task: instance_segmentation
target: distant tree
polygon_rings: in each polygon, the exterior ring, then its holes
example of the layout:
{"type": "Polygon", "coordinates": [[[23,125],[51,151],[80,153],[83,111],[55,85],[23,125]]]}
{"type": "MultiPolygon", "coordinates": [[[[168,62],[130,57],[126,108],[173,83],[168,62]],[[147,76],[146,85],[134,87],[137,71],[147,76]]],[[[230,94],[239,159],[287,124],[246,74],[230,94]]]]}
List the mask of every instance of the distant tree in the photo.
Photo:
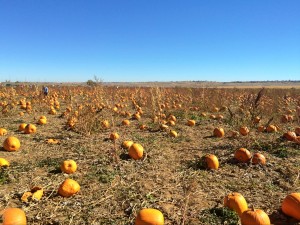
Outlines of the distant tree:
{"type": "Polygon", "coordinates": [[[89,80],[86,82],[88,86],[95,86],[98,84],[96,82],[92,80],[89,80]]]}

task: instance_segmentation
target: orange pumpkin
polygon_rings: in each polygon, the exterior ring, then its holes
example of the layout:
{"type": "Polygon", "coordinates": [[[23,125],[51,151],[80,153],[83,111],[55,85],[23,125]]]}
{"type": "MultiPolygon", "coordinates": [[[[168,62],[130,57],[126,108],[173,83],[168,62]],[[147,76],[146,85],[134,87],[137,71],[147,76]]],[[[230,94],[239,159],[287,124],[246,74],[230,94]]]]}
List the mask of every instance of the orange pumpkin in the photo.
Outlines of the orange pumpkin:
{"type": "Polygon", "coordinates": [[[22,123],[23,124],[20,124],[18,129],[20,130],[18,131],[25,131],[25,127],[28,125],[26,123],[22,123]]]}
{"type": "Polygon", "coordinates": [[[133,141],[131,141],[127,140],[129,141],[124,141],[122,144],[123,149],[124,148],[129,149],[130,147],[133,143],[133,141]]]}
{"type": "Polygon", "coordinates": [[[232,210],[234,210],[239,216],[243,215],[241,214],[248,209],[248,206],[246,201],[244,197],[240,193],[235,192],[228,194],[224,199],[224,206],[229,208],[232,210]]]}
{"type": "Polygon", "coordinates": [[[212,169],[217,170],[219,167],[219,163],[218,159],[215,155],[211,154],[207,154],[207,155],[203,157],[203,161],[206,168],[208,169],[212,169]]]}
{"type": "Polygon", "coordinates": [[[24,132],[27,134],[31,134],[36,133],[36,126],[33,124],[27,124],[27,126],[25,128],[24,132]]]}
{"type": "Polygon", "coordinates": [[[294,218],[300,221],[300,193],[292,193],[288,195],[287,195],[285,199],[283,200],[282,205],[282,210],[285,214],[294,218]]]}
{"type": "Polygon", "coordinates": [[[159,210],[150,208],[148,208],[140,210],[137,216],[135,221],[135,225],[164,225],[164,217],[162,213],[159,210]]]}
{"type": "Polygon", "coordinates": [[[122,125],[127,126],[131,125],[130,124],[130,121],[127,119],[126,119],[122,121],[122,125]]]}
{"type": "Polygon", "coordinates": [[[262,125],[257,128],[258,130],[258,132],[264,132],[266,130],[265,126],[262,125]]]}
{"type": "Polygon", "coordinates": [[[224,137],[225,133],[224,129],[222,128],[215,128],[213,132],[213,135],[216,137],[224,137]]]}
{"type": "Polygon", "coordinates": [[[240,162],[245,163],[250,161],[251,157],[251,153],[245,148],[241,148],[237,150],[236,150],[234,154],[235,159],[236,159],[240,162]]]}
{"type": "Polygon", "coordinates": [[[187,123],[188,126],[195,126],[196,122],[195,120],[188,120],[187,123]]]}
{"type": "Polygon", "coordinates": [[[128,153],[131,158],[135,160],[141,159],[143,157],[143,153],[144,149],[143,148],[140,144],[136,143],[132,144],[129,148],[129,152],[128,153]]]}
{"type": "Polygon", "coordinates": [[[75,172],[76,172],[77,168],[77,165],[75,161],[73,160],[66,160],[61,164],[61,168],[60,166],[62,172],[69,174],[71,174],[75,172]]]}
{"type": "Polygon", "coordinates": [[[174,138],[178,136],[178,134],[175,130],[171,130],[170,133],[171,137],[175,137],[174,138]]]}
{"type": "Polygon", "coordinates": [[[116,132],[114,132],[110,134],[110,139],[114,141],[118,139],[119,139],[119,134],[116,132]]]}
{"type": "Polygon", "coordinates": [[[106,129],[110,127],[109,121],[107,120],[105,120],[101,122],[101,126],[104,128],[106,128],[106,129]]]}
{"type": "Polygon", "coordinates": [[[249,131],[248,127],[244,127],[246,126],[242,127],[241,127],[239,131],[241,135],[245,136],[248,135],[249,131]]]}
{"type": "Polygon", "coordinates": [[[26,215],[25,214],[23,210],[19,208],[6,208],[2,216],[3,224],[1,225],[26,225],[27,223],[26,215]]]}
{"type": "Polygon", "coordinates": [[[2,158],[0,158],[0,167],[9,166],[10,164],[6,159],[2,158]]]}
{"type": "Polygon", "coordinates": [[[252,158],[252,164],[258,164],[265,165],[266,163],[266,159],[264,155],[260,153],[255,153],[252,158]]]}
{"type": "Polygon", "coordinates": [[[59,186],[58,193],[58,194],[64,197],[69,197],[79,192],[80,188],[80,185],[74,180],[68,178],[59,186]]]}
{"type": "Polygon", "coordinates": [[[244,225],[268,225],[272,224],[270,222],[269,216],[262,210],[258,209],[249,209],[245,211],[244,211],[241,216],[241,224],[244,225]]]}
{"type": "Polygon", "coordinates": [[[289,141],[294,141],[294,140],[296,137],[296,133],[294,132],[289,131],[285,133],[284,132],[283,137],[289,141]]]}
{"type": "Polygon", "coordinates": [[[3,136],[7,134],[7,130],[4,128],[0,128],[0,136],[3,136]]]}
{"type": "Polygon", "coordinates": [[[266,129],[267,132],[272,133],[279,131],[278,130],[276,126],[274,125],[269,125],[266,129]]]}
{"type": "Polygon", "coordinates": [[[15,151],[19,150],[20,146],[20,142],[19,139],[13,136],[9,136],[11,137],[6,138],[3,143],[3,148],[8,151],[15,151]]]}
{"type": "Polygon", "coordinates": [[[43,118],[41,118],[38,120],[38,124],[43,125],[47,123],[47,120],[43,118]]]}

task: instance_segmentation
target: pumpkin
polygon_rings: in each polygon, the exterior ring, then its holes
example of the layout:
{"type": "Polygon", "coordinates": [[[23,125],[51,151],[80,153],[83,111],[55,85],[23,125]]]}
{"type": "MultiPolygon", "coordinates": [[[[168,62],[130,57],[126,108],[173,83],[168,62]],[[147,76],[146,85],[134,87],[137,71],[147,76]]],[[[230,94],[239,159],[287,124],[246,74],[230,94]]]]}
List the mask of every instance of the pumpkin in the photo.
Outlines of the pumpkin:
{"type": "Polygon", "coordinates": [[[178,133],[176,131],[172,130],[170,132],[171,137],[175,137],[174,138],[178,136],[178,133]]]}
{"type": "Polygon", "coordinates": [[[246,126],[242,127],[241,127],[239,131],[241,135],[245,136],[248,135],[249,131],[248,127],[244,127],[246,126]]]}
{"type": "Polygon", "coordinates": [[[8,151],[15,151],[19,150],[20,146],[20,142],[19,139],[13,136],[10,136],[6,138],[3,143],[3,148],[8,151]]]}
{"type": "Polygon", "coordinates": [[[255,153],[252,158],[252,164],[258,164],[265,165],[266,163],[266,159],[264,155],[260,153],[255,153]]]}
{"type": "Polygon", "coordinates": [[[137,216],[135,221],[135,225],[164,225],[164,217],[162,213],[159,210],[150,208],[147,208],[140,210],[137,216]]]}
{"type": "Polygon", "coordinates": [[[62,172],[69,174],[71,174],[75,172],[76,172],[77,168],[77,165],[75,161],[73,160],[66,160],[61,164],[61,168],[60,166],[62,172]]]}
{"type": "Polygon", "coordinates": [[[38,120],[38,124],[43,125],[47,123],[47,120],[43,118],[41,118],[38,120]]]}
{"type": "Polygon", "coordinates": [[[168,118],[168,119],[174,121],[175,123],[177,119],[176,118],[174,115],[170,115],[168,118]]]}
{"type": "Polygon", "coordinates": [[[266,130],[265,126],[261,125],[262,126],[258,126],[257,130],[258,128],[258,132],[264,132],[266,130]]]}
{"type": "Polygon", "coordinates": [[[24,131],[26,126],[28,125],[26,123],[22,123],[21,125],[20,123],[18,130],[20,131],[24,131]]]}
{"type": "Polygon", "coordinates": [[[104,128],[109,128],[110,126],[109,121],[107,120],[105,120],[101,122],[101,126],[104,128]]]}
{"type": "Polygon", "coordinates": [[[140,130],[146,130],[148,128],[147,125],[143,124],[142,123],[139,127],[140,130]]]}
{"type": "Polygon", "coordinates": [[[130,124],[130,121],[127,119],[126,119],[122,121],[122,125],[127,126],[131,125],[130,124]]]}
{"type": "Polygon", "coordinates": [[[283,201],[282,204],[282,209],[283,213],[296,219],[300,221],[300,193],[292,193],[288,195],[287,195],[283,201]]]}
{"type": "Polygon", "coordinates": [[[224,137],[225,133],[223,128],[215,128],[213,132],[213,136],[218,137],[224,137]]]}
{"type": "Polygon", "coordinates": [[[283,137],[289,141],[294,141],[294,140],[296,137],[296,133],[294,132],[289,131],[285,133],[284,132],[283,137]]]}
{"type": "Polygon", "coordinates": [[[132,144],[129,148],[129,152],[128,153],[131,158],[135,160],[141,159],[143,157],[143,153],[144,149],[143,148],[140,144],[136,143],[132,144]]]}
{"type": "Polygon", "coordinates": [[[6,208],[2,216],[3,224],[1,225],[26,225],[27,223],[26,215],[25,214],[23,210],[19,208],[6,208]]]}
{"type": "Polygon", "coordinates": [[[188,120],[187,123],[188,126],[195,126],[196,122],[195,120],[188,120]]]}
{"type": "Polygon", "coordinates": [[[250,161],[251,157],[251,153],[245,148],[241,148],[237,150],[236,150],[234,154],[234,158],[238,160],[240,162],[245,163],[249,161],[250,161]]]}
{"type": "Polygon", "coordinates": [[[173,126],[177,125],[176,124],[175,121],[171,120],[169,120],[168,123],[168,125],[173,126]]]}
{"type": "Polygon", "coordinates": [[[122,147],[127,149],[131,148],[130,147],[133,143],[133,141],[127,140],[128,141],[124,141],[122,144],[122,147]]]}
{"type": "Polygon", "coordinates": [[[118,139],[119,139],[119,134],[116,132],[114,132],[110,134],[110,139],[114,141],[118,139]]]}
{"type": "Polygon", "coordinates": [[[253,122],[257,124],[260,122],[261,118],[257,116],[258,117],[255,117],[253,122]]]}
{"type": "Polygon", "coordinates": [[[244,197],[240,193],[235,192],[228,194],[224,199],[224,206],[229,208],[232,210],[234,210],[239,216],[243,215],[241,214],[248,209],[248,206],[246,201],[244,197]]]}
{"type": "Polygon", "coordinates": [[[219,167],[219,163],[218,159],[215,155],[211,154],[207,154],[207,155],[202,158],[204,159],[202,159],[204,164],[207,169],[212,169],[217,170],[219,167]]]}
{"type": "Polygon", "coordinates": [[[278,130],[276,126],[274,125],[269,125],[266,129],[267,132],[272,133],[279,131],[278,130]]]}
{"type": "Polygon", "coordinates": [[[0,158],[0,167],[9,166],[10,164],[6,159],[2,158],[0,158]]]}
{"type": "Polygon", "coordinates": [[[33,124],[27,124],[27,126],[25,128],[24,132],[27,134],[32,134],[36,132],[36,126],[33,124]]]}
{"type": "Polygon", "coordinates": [[[259,209],[249,209],[245,211],[244,211],[241,216],[241,224],[244,225],[270,225],[271,223],[269,217],[263,210],[259,209]]]}
{"type": "Polygon", "coordinates": [[[80,186],[76,181],[69,178],[68,178],[59,186],[58,193],[58,194],[64,197],[69,197],[79,192],[80,188],[80,186]]]}
{"type": "Polygon", "coordinates": [[[0,136],[3,136],[7,134],[7,130],[4,128],[0,128],[0,136]]]}

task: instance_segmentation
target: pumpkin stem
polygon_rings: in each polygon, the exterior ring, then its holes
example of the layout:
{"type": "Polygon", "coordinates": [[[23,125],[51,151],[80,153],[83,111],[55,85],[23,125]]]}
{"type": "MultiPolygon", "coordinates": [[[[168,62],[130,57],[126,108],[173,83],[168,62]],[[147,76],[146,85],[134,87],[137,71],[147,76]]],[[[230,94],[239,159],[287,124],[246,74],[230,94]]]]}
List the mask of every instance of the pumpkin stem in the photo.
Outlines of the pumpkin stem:
{"type": "Polygon", "coordinates": [[[252,205],[251,209],[254,211],[255,211],[255,209],[253,205],[252,205]]]}

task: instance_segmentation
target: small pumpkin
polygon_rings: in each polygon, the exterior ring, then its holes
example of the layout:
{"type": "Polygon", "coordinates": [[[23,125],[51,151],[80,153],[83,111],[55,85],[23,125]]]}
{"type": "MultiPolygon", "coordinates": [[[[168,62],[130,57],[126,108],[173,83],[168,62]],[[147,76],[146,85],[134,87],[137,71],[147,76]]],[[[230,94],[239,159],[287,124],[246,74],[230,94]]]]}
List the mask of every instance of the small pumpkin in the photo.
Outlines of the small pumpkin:
{"type": "Polygon", "coordinates": [[[58,193],[58,194],[64,197],[69,197],[73,195],[74,195],[80,191],[80,186],[75,180],[68,178],[59,186],[58,193]]]}
{"type": "Polygon", "coordinates": [[[195,120],[188,120],[187,123],[188,126],[195,126],[196,122],[195,120]]]}
{"type": "Polygon", "coordinates": [[[249,209],[243,212],[241,216],[241,224],[244,225],[270,225],[271,223],[269,217],[263,210],[259,209],[256,209],[252,208],[254,209],[249,209]]]}
{"type": "Polygon", "coordinates": [[[26,225],[27,223],[27,221],[25,213],[22,209],[18,208],[7,208],[2,215],[3,224],[1,225],[26,225]]]}
{"type": "Polygon", "coordinates": [[[224,129],[222,128],[215,128],[213,132],[213,136],[217,137],[221,137],[219,138],[224,137],[225,133],[224,129]]]}
{"type": "Polygon", "coordinates": [[[215,155],[211,154],[208,154],[206,155],[202,158],[204,166],[206,167],[204,168],[211,169],[217,170],[219,167],[219,163],[218,159],[215,155]]]}
{"type": "Polygon", "coordinates": [[[48,121],[44,118],[40,118],[38,121],[38,124],[41,125],[45,125],[47,122],[48,121]]]}
{"type": "Polygon", "coordinates": [[[114,132],[110,134],[110,139],[114,141],[118,139],[119,139],[119,134],[116,132],[114,132]]]}
{"type": "Polygon", "coordinates": [[[239,216],[243,215],[241,214],[248,209],[248,206],[246,201],[244,197],[240,193],[235,192],[228,194],[224,199],[224,206],[229,208],[232,210],[234,210],[239,216]]]}
{"type": "Polygon", "coordinates": [[[242,127],[241,127],[239,131],[241,135],[245,136],[249,134],[250,131],[249,131],[248,127],[244,126],[242,127]]]}
{"type": "Polygon", "coordinates": [[[10,164],[5,158],[0,158],[0,167],[8,167],[10,164]]]}
{"type": "Polygon", "coordinates": [[[130,124],[130,121],[127,119],[126,119],[122,121],[122,125],[127,126],[131,125],[130,124]]]}
{"type": "Polygon", "coordinates": [[[6,138],[3,143],[3,148],[8,151],[16,151],[20,149],[20,143],[19,139],[13,136],[10,136],[6,138]]]}
{"type": "Polygon", "coordinates": [[[34,124],[27,124],[27,126],[25,128],[24,132],[27,134],[31,134],[36,133],[37,128],[36,127],[34,124]]]}
{"type": "Polygon", "coordinates": [[[25,131],[25,127],[28,125],[26,123],[22,123],[21,125],[20,123],[18,130],[21,131],[25,131]]]}
{"type": "Polygon", "coordinates": [[[110,127],[109,121],[107,120],[105,120],[101,122],[101,126],[106,129],[110,127]]]}
{"type": "Polygon", "coordinates": [[[164,225],[164,218],[163,214],[159,210],[151,208],[147,208],[140,210],[137,216],[135,221],[135,225],[164,225]]]}
{"type": "Polygon", "coordinates": [[[262,125],[260,127],[259,125],[257,129],[258,131],[259,132],[264,132],[266,129],[266,127],[262,125]]]}
{"type": "Polygon", "coordinates": [[[297,136],[295,132],[289,131],[285,133],[284,132],[283,137],[289,141],[294,141],[294,140],[296,137],[297,136]]]}
{"type": "Polygon", "coordinates": [[[75,173],[77,169],[77,165],[75,161],[73,160],[66,160],[62,162],[61,167],[60,167],[62,172],[69,174],[75,173]]]}
{"type": "Polygon", "coordinates": [[[250,161],[251,157],[251,153],[245,148],[239,148],[241,149],[236,150],[234,154],[234,158],[236,159],[240,162],[245,163],[250,161]]]}
{"type": "Polygon", "coordinates": [[[178,135],[178,134],[175,130],[171,130],[170,133],[171,137],[172,137],[176,138],[178,135]]]}
{"type": "Polygon", "coordinates": [[[143,156],[144,148],[142,147],[143,146],[137,143],[135,143],[133,144],[129,147],[128,153],[131,158],[135,160],[141,159],[143,156]]]}
{"type": "Polygon", "coordinates": [[[287,195],[283,201],[282,204],[282,210],[285,214],[294,218],[300,221],[300,193],[292,193],[288,195],[287,195]]]}
{"type": "Polygon", "coordinates": [[[7,134],[7,130],[4,128],[0,128],[0,136],[3,136],[7,134]]]}
{"type": "Polygon", "coordinates": [[[274,125],[269,125],[266,129],[267,132],[269,133],[273,133],[278,131],[278,128],[274,125]]]}
{"type": "Polygon", "coordinates": [[[124,141],[122,144],[122,147],[127,149],[131,148],[130,147],[133,143],[133,141],[127,140],[128,141],[124,141]]]}
{"type": "Polygon", "coordinates": [[[252,164],[256,164],[265,165],[266,163],[266,159],[264,155],[260,153],[255,153],[252,158],[252,164]]]}

